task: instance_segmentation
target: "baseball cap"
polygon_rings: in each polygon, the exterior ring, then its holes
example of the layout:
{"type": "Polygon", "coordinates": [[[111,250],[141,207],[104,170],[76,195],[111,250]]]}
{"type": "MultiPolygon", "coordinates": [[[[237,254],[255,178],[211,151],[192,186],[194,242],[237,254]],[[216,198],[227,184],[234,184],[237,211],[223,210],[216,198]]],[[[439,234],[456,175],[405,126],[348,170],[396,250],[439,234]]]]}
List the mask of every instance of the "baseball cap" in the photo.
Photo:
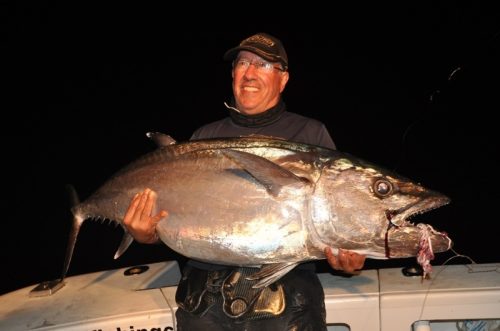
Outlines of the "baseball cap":
{"type": "Polygon", "coordinates": [[[288,58],[285,50],[280,40],[275,37],[265,33],[258,33],[245,39],[237,46],[228,50],[224,55],[224,60],[233,60],[240,51],[243,50],[254,53],[268,61],[281,63],[284,69],[288,70],[288,58]]]}

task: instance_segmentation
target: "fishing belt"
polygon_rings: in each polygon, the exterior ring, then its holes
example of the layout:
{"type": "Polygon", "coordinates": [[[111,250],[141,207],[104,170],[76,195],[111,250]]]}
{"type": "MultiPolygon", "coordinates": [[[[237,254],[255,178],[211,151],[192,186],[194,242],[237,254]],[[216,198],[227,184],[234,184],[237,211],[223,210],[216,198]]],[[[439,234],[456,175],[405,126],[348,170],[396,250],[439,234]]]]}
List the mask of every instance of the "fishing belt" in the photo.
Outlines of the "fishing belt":
{"type": "Polygon", "coordinates": [[[266,287],[255,289],[251,287],[258,281],[245,279],[259,269],[252,268],[240,268],[217,270],[204,270],[187,266],[176,293],[176,300],[179,307],[193,315],[202,316],[214,305],[222,305],[222,310],[228,317],[240,320],[262,319],[279,315],[285,310],[285,296],[282,284],[278,281],[266,287]]]}

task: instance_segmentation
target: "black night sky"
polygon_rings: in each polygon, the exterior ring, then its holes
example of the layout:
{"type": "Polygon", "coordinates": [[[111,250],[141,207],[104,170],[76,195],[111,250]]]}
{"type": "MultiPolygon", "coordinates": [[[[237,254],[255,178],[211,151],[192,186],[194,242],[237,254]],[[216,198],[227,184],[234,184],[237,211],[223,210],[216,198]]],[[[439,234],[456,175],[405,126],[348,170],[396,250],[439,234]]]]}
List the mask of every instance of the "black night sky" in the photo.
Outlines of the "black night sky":
{"type": "MultiPolygon", "coordinates": [[[[72,4],[5,5],[7,38],[1,42],[4,59],[2,69],[3,92],[2,117],[3,183],[1,256],[3,265],[0,293],[60,277],[71,220],[66,184],[73,184],[81,199],[85,199],[118,169],[156,147],[144,136],[147,131],[163,131],[180,141],[187,140],[197,127],[227,115],[223,103],[231,97],[230,64],[222,60],[223,53],[242,39],[257,32],[268,32],[280,38],[288,50],[291,78],[283,97],[289,110],[319,119],[326,124],[339,149],[388,168],[449,196],[451,204],[417,218],[447,232],[455,242],[455,250],[481,263],[500,261],[498,246],[499,230],[498,128],[500,56],[500,13],[478,4],[460,5],[451,1],[428,4],[366,7],[300,8],[300,15],[285,15],[278,6],[249,6],[245,11],[249,16],[226,14],[194,18],[209,9],[196,8],[200,13],[139,4],[94,7],[72,4]]],[[[81,230],[69,275],[170,259],[182,259],[165,246],[133,244],[120,260],[112,260],[123,231],[118,227],[87,221],[81,230]]],[[[406,259],[393,261],[367,261],[366,268],[401,266],[415,262],[406,259]]],[[[453,254],[443,252],[432,264],[442,263],[453,254]]],[[[456,259],[454,263],[466,263],[466,259],[456,259]]]]}

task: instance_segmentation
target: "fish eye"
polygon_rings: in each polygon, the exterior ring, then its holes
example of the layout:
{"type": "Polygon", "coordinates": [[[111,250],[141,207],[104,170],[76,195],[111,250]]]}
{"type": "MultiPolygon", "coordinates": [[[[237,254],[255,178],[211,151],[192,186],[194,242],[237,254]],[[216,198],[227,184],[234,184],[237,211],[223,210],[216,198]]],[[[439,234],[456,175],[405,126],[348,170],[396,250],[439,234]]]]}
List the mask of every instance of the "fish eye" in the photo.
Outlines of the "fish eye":
{"type": "Polygon", "coordinates": [[[378,179],[373,185],[373,190],[376,195],[381,198],[387,197],[389,195],[393,192],[393,186],[391,182],[385,179],[378,179]]]}

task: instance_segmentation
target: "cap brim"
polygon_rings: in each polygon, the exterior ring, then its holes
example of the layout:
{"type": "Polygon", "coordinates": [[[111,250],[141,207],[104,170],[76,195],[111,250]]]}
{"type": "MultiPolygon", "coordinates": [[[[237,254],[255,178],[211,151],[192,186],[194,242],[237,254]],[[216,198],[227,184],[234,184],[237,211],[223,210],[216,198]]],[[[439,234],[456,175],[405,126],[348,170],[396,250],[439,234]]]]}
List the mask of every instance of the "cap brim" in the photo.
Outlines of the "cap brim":
{"type": "Polygon", "coordinates": [[[227,51],[224,55],[224,60],[229,61],[233,60],[237,55],[239,52],[243,50],[251,52],[263,58],[268,61],[273,62],[279,62],[285,66],[286,68],[286,65],[280,57],[272,56],[269,54],[257,48],[250,46],[238,46],[227,51]]]}

